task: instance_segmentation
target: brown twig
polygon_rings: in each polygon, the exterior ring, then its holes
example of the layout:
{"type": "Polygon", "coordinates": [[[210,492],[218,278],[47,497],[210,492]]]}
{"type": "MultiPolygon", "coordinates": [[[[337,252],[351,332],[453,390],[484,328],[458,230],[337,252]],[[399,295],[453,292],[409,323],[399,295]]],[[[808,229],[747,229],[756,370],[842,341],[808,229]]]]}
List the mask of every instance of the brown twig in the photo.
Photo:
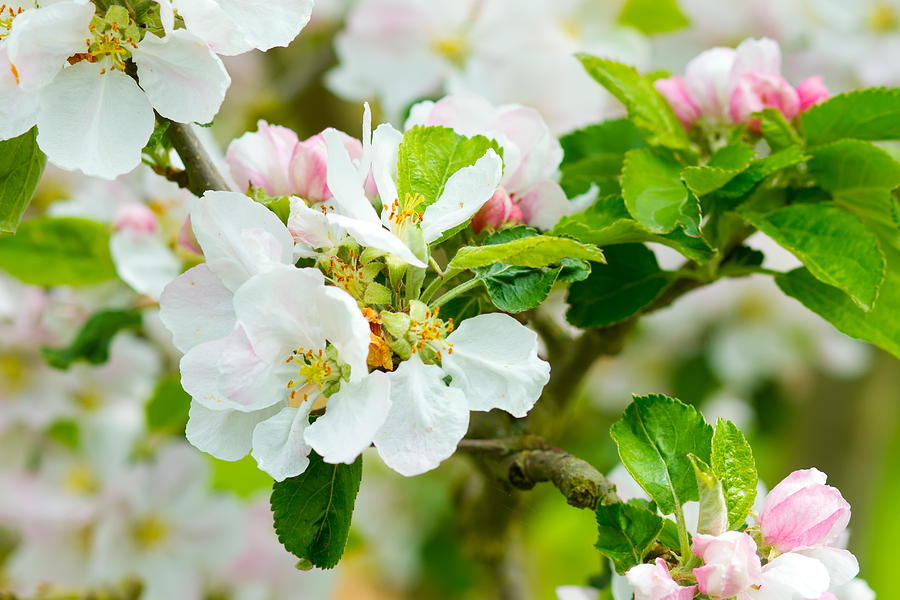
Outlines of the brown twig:
{"type": "Polygon", "coordinates": [[[193,130],[191,124],[186,124],[170,121],[165,134],[180,157],[185,166],[186,177],[175,179],[171,179],[197,196],[202,196],[204,192],[214,190],[229,190],[228,184],[218,170],[193,130]]]}

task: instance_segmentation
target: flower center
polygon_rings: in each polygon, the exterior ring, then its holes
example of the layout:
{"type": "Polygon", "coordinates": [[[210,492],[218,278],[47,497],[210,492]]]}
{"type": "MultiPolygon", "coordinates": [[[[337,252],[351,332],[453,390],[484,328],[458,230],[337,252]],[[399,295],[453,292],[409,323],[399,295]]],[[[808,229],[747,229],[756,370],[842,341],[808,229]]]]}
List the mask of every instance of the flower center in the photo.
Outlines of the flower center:
{"type": "Polygon", "coordinates": [[[85,60],[92,63],[103,63],[101,74],[106,73],[107,69],[125,72],[126,62],[131,56],[131,50],[137,48],[137,42],[141,37],[141,31],[137,24],[132,21],[126,9],[117,5],[110,7],[102,18],[98,15],[94,16],[89,27],[90,37],[85,38],[86,52],[78,53],[72,56],[67,60],[71,65],[85,60]]]}
{"type": "Polygon", "coordinates": [[[421,194],[413,194],[407,193],[402,204],[397,198],[386,210],[389,210],[388,217],[391,222],[394,223],[398,231],[403,229],[407,222],[418,223],[422,222],[422,214],[416,209],[425,202],[425,197],[421,194]]]}
{"type": "MultiPolygon", "coordinates": [[[[411,340],[412,353],[433,353],[434,358],[441,360],[443,351],[445,350],[451,355],[454,348],[445,339],[454,329],[453,318],[444,321],[439,318],[440,306],[433,312],[426,310],[422,320],[411,320],[408,334],[411,340]]],[[[424,355],[425,362],[429,362],[424,355]]]]}
{"type": "Polygon", "coordinates": [[[870,11],[867,18],[870,28],[877,33],[886,33],[895,30],[900,26],[900,19],[895,8],[885,2],[881,4],[876,4],[870,11]]]}
{"type": "Polygon", "coordinates": [[[24,12],[24,8],[20,7],[17,8],[0,2],[0,40],[4,39],[8,34],[12,26],[12,23],[16,16],[24,12]]]}
{"type": "Polygon", "coordinates": [[[155,515],[151,515],[134,523],[132,530],[132,534],[134,539],[141,548],[151,548],[158,547],[166,542],[170,536],[170,526],[166,521],[155,515]]]}
{"type": "Polygon", "coordinates": [[[338,363],[336,350],[330,346],[325,350],[307,350],[301,347],[294,351],[286,362],[298,364],[298,378],[289,380],[286,386],[289,390],[289,405],[293,407],[299,407],[309,399],[312,394],[329,396],[339,389],[340,382],[345,376],[349,376],[349,367],[338,363]]]}
{"type": "Polygon", "coordinates": [[[21,391],[28,382],[28,370],[26,364],[20,357],[9,354],[4,355],[0,355],[0,380],[3,384],[2,388],[13,393],[21,391]]]}

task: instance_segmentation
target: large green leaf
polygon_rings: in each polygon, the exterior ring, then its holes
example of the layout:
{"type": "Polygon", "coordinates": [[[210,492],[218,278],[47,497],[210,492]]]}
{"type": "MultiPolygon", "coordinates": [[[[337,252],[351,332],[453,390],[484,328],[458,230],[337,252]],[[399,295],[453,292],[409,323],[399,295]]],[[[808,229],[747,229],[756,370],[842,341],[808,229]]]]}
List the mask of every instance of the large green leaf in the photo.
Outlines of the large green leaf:
{"type": "Polygon", "coordinates": [[[611,325],[631,317],[656,299],[671,281],[670,273],[659,269],[654,252],[642,244],[625,244],[607,247],[606,251],[607,265],[594,264],[587,279],[573,284],[570,288],[567,300],[569,308],[566,314],[567,320],[575,326],[585,328],[611,325]]]}
{"type": "Polygon", "coordinates": [[[892,228],[900,228],[900,218],[898,214],[897,201],[892,191],[900,185],[900,165],[888,152],[867,142],[850,139],[846,139],[816,148],[812,151],[813,157],[808,163],[810,171],[821,187],[831,192],[835,202],[852,211],[868,222],[874,222],[892,228]]]}
{"type": "Polygon", "coordinates": [[[15,232],[34,192],[46,164],[46,158],[36,144],[36,128],[32,128],[30,131],[16,138],[0,141],[0,233],[11,233],[15,232]]]}
{"type": "Polygon", "coordinates": [[[663,514],[674,514],[685,502],[699,499],[694,469],[687,454],[693,454],[705,462],[709,462],[713,429],[694,408],[676,399],[658,394],[644,396],[635,396],[633,401],[626,409],[621,419],[612,426],[610,433],[618,447],[618,452],[623,464],[632,476],[659,506],[663,514]]]}
{"type": "Polygon", "coordinates": [[[678,30],[690,24],[689,20],[680,9],[676,0],[626,0],[625,4],[619,17],[619,22],[624,25],[631,26],[647,35],[666,33],[678,30]]]}
{"type": "Polygon", "coordinates": [[[629,215],[621,195],[602,196],[592,207],[581,213],[562,218],[554,229],[553,233],[575,238],[581,241],[603,247],[615,244],[643,242],[657,242],[671,247],[680,252],[689,259],[699,262],[709,260],[714,254],[714,250],[701,238],[690,237],[680,228],[664,235],[655,234],[644,228],[629,215]]]}
{"type": "Polygon", "coordinates": [[[888,269],[874,309],[868,312],[860,308],[843,292],[818,280],[805,269],[801,268],[776,277],[775,281],[785,294],[794,298],[832,324],[835,328],[849,336],[870,342],[900,357],[900,252],[890,245],[883,248],[887,258],[888,269]]]}
{"type": "Polygon", "coordinates": [[[629,150],[644,147],[645,144],[637,128],[628,119],[615,119],[601,122],[574,131],[563,136],[559,140],[564,152],[563,164],[574,163],[593,156],[614,155],[622,155],[629,150]]]}
{"type": "Polygon", "coordinates": [[[470,269],[500,263],[516,266],[538,268],[557,263],[566,258],[571,258],[601,262],[605,261],[602,252],[591,244],[585,244],[572,239],[547,235],[533,235],[498,244],[479,246],[469,246],[461,248],[450,262],[448,268],[470,269]]]}
{"type": "Polygon", "coordinates": [[[747,168],[755,155],[755,151],[748,145],[740,143],[725,146],[713,154],[706,165],[685,167],[681,172],[681,177],[687,186],[698,196],[706,195],[722,187],[747,168]]]}
{"type": "Polygon", "coordinates": [[[28,284],[47,286],[56,285],[82,285],[98,283],[116,278],[116,271],[109,252],[109,233],[104,225],[85,219],[65,217],[61,218],[39,217],[22,223],[17,234],[13,236],[0,236],[0,267],[11,275],[28,284]]]}
{"type": "Polygon", "coordinates": [[[67,347],[59,348],[42,347],[42,352],[49,365],[59,369],[68,369],[73,362],[83,360],[91,364],[103,364],[109,359],[109,347],[116,334],[123,330],[139,328],[142,323],[142,317],[140,312],[132,310],[104,310],[94,314],[87,320],[67,347]]]}
{"type": "Polygon", "coordinates": [[[326,463],[314,452],[310,452],[310,465],[301,475],[274,483],[271,499],[275,530],[279,540],[289,552],[319,568],[329,569],[337,565],[343,553],[349,532],[352,515],[362,476],[362,456],[351,465],[326,463]]]}
{"type": "Polygon", "coordinates": [[[862,308],[870,310],[874,305],[885,274],[885,259],[875,235],[858,217],[826,202],[811,204],[795,204],[764,214],[742,211],[742,216],[754,226],[791,252],[820,280],[843,290],[862,308]]]}
{"type": "Polygon", "coordinates": [[[900,139],[900,90],[877,88],[854,91],[836,96],[822,103],[812,107],[801,116],[801,127],[810,146],[827,143],[844,138],[854,138],[864,140],[883,140],[900,139]]]}
{"type": "Polygon", "coordinates": [[[682,225],[687,233],[696,238],[699,234],[699,208],[696,197],[690,192],[681,179],[682,164],[650,149],[636,149],[627,152],[623,169],[622,188],[627,210],[639,223],[652,232],[659,234],[671,233],[677,226],[682,225]]]}
{"type": "MultiPolygon", "coordinates": [[[[397,174],[398,194],[402,200],[406,194],[421,194],[426,200],[419,206],[420,210],[436,201],[440,196],[448,179],[461,168],[472,165],[491,147],[502,156],[502,151],[496,141],[480,136],[469,138],[455,133],[451,128],[416,126],[405,133],[398,149],[398,170],[397,174]]],[[[382,199],[387,204],[394,199],[382,199]]]]}
{"type": "Polygon", "coordinates": [[[718,190],[719,195],[728,198],[737,198],[747,195],[762,181],[780,171],[804,162],[808,157],[799,146],[791,146],[763,158],[752,161],[748,168],[731,179],[728,183],[718,190]]]}
{"type": "Polygon", "coordinates": [[[756,497],[758,477],[757,470],[751,447],[739,429],[731,422],[720,418],[717,422],[712,441],[711,464],[714,473],[721,483],[728,513],[728,528],[736,528],[743,524],[752,507],[756,497]]]}
{"type": "Polygon", "coordinates": [[[596,57],[586,54],[577,54],[589,74],[602,85],[626,107],[629,119],[640,131],[646,142],[651,145],[691,151],[692,144],[683,127],[665,98],[656,90],[651,81],[638,73],[633,67],[608,59],[596,57]]]}
{"type": "Polygon", "coordinates": [[[619,502],[608,505],[600,504],[596,510],[596,519],[598,527],[598,539],[595,545],[599,552],[611,560],[617,572],[623,574],[632,567],[643,562],[645,556],[663,527],[663,518],[635,502],[624,503],[619,502]]]}
{"type": "Polygon", "coordinates": [[[803,141],[791,123],[789,123],[780,110],[773,108],[765,108],[759,113],[752,115],[758,118],[762,134],[769,146],[774,151],[778,151],[791,146],[799,146],[803,144],[803,141]]]}

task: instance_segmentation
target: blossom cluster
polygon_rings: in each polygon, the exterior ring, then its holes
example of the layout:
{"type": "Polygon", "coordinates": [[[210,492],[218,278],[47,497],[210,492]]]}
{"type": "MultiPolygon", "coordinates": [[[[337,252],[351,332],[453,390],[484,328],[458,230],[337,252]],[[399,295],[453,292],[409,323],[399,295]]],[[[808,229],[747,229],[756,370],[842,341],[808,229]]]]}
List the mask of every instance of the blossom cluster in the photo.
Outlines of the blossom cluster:
{"type": "Polygon", "coordinates": [[[310,19],[313,0],[280,0],[262,5],[223,1],[157,0],[141,4],[137,10],[127,2],[96,3],[88,0],[66,0],[38,6],[33,0],[3,4],[0,26],[0,140],[17,137],[37,125],[39,145],[51,162],[63,168],[110,179],[134,169],[141,161],[141,151],[153,132],[156,115],[181,123],[210,123],[221,105],[231,80],[219,56],[287,45],[310,19]]]}

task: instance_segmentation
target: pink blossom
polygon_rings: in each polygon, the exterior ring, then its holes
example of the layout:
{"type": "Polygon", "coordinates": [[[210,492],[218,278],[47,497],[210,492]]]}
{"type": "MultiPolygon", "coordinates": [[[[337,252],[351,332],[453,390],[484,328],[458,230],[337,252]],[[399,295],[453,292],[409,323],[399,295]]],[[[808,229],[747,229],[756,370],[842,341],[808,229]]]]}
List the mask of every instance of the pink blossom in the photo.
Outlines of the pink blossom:
{"type": "Polygon", "coordinates": [[[799,98],[800,106],[799,108],[800,112],[804,112],[812,106],[822,102],[828,98],[830,94],[823,81],[822,76],[814,76],[806,79],[797,86],[796,90],[799,98]]]}
{"type": "MultiPolygon", "coordinates": [[[[327,149],[323,134],[319,133],[297,144],[294,149],[290,161],[289,172],[291,192],[300,196],[309,202],[323,202],[332,196],[326,183],[327,167],[327,149]]],[[[352,160],[357,161],[361,159],[362,153],[362,145],[360,141],[340,131],[336,131],[352,160]]]]}
{"type": "Polygon", "coordinates": [[[269,196],[286,196],[293,193],[289,173],[289,168],[298,140],[297,134],[288,128],[270,125],[259,119],[257,132],[247,133],[230,143],[225,157],[232,175],[243,192],[251,185],[264,190],[269,196]]]}
{"type": "Polygon", "coordinates": [[[485,205],[474,216],[471,223],[473,230],[478,233],[487,228],[496,229],[507,223],[521,223],[524,219],[522,211],[510,198],[506,191],[500,186],[485,205]]]}
{"type": "Polygon", "coordinates": [[[802,546],[828,545],[837,540],[848,524],[851,513],[850,506],[836,488],[825,485],[828,476],[814,468],[794,472],[777,485],[767,496],[758,520],[765,543],[774,547],[779,552],[787,552],[802,546]]]}
{"type": "Polygon", "coordinates": [[[183,248],[190,252],[198,255],[202,255],[202,250],[200,247],[192,228],[190,215],[188,215],[179,231],[178,238],[178,244],[183,248]]]}
{"type": "Polygon", "coordinates": [[[692,123],[699,119],[701,115],[699,109],[691,97],[681,76],[675,76],[658,80],[654,82],[654,86],[666,99],[685,128],[688,129],[692,123]]]}
{"type": "Polygon", "coordinates": [[[114,222],[114,227],[115,231],[128,230],[137,233],[154,233],[158,228],[157,218],[154,214],[145,204],[133,203],[125,206],[119,209],[116,214],[114,222]]]}
{"type": "Polygon", "coordinates": [[[741,75],[734,84],[729,101],[729,114],[735,123],[747,122],[751,114],[767,108],[773,108],[778,109],[788,121],[800,113],[800,99],[796,90],[778,74],[764,74],[753,72],[748,72],[741,75]]]}
{"type": "Polygon", "coordinates": [[[654,564],[642,564],[631,568],[626,574],[627,581],[635,588],[634,600],[689,600],[693,598],[697,586],[681,586],[672,579],[667,565],[663,559],[657,558],[654,564]]]}
{"type": "Polygon", "coordinates": [[[744,532],[728,531],[718,536],[696,534],[693,538],[693,552],[704,561],[704,566],[692,570],[698,582],[699,591],[713,598],[727,598],[743,593],[752,585],[759,583],[762,570],[761,562],[756,552],[757,548],[752,538],[744,532]]]}
{"type": "Polygon", "coordinates": [[[838,600],[838,599],[835,595],[830,592],[826,592],[826,593],[816,600],[838,600]]]}

